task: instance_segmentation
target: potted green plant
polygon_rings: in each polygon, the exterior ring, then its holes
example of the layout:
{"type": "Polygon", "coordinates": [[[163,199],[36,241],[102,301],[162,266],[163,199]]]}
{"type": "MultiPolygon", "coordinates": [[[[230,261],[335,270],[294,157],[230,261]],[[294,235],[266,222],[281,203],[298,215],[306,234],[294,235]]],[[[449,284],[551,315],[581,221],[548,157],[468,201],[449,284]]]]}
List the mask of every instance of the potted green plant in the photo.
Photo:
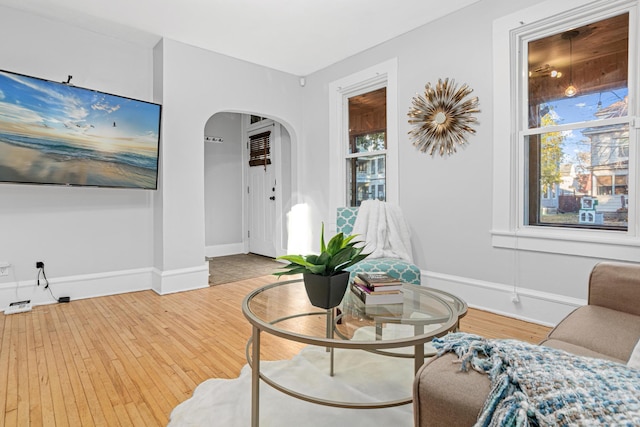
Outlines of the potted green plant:
{"type": "Polygon", "coordinates": [[[280,271],[272,274],[279,277],[285,275],[303,274],[304,284],[311,303],[317,307],[329,309],[339,305],[347,289],[350,274],[347,268],[366,258],[369,254],[362,253],[364,246],[356,246],[362,241],[355,241],[356,235],[346,236],[342,233],[335,234],[325,245],[324,230],[324,223],[322,223],[320,246],[320,254],[300,255],[286,255],[276,258],[288,261],[288,265],[281,268],[285,271],[280,271]]]}

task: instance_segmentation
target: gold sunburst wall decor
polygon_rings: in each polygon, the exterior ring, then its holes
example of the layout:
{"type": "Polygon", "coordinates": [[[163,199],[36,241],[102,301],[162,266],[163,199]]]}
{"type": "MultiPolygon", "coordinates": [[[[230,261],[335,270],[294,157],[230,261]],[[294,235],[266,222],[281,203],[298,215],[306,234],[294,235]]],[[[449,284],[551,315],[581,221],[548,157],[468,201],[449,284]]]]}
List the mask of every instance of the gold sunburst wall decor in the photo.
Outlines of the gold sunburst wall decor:
{"type": "Polygon", "coordinates": [[[466,83],[458,89],[454,80],[448,79],[439,79],[434,89],[430,83],[426,83],[424,96],[419,94],[413,98],[412,107],[409,111],[409,122],[414,128],[409,133],[415,147],[422,152],[427,152],[432,156],[437,153],[441,156],[450,155],[456,152],[456,146],[465,146],[467,134],[475,134],[475,129],[471,126],[478,122],[474,114],[480,112],[478,108],[479,101],[477,97],[467,98],[473,91],[466,83]]]}

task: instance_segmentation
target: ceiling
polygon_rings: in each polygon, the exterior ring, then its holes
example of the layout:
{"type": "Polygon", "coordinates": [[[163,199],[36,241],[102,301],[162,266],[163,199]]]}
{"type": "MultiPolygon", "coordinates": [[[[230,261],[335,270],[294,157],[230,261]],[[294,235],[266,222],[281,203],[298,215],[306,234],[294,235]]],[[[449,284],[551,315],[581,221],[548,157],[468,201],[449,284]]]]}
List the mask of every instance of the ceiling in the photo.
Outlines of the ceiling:
{"type": "Polygon", "coordinates": [[[304,76],[400,35],[480,0],[253,0],[0,0],[0,5],[24,11],[141,45],[151,47],[164,37],[300,76],[304,76]]]}
{"type": "Polygon", "coordinates": [[[570,83],[575,83],[581,94],[597,93],[628,86],[627,63],[629,44],[628,36],[629,30],[629,14],[625,13],[608,18],[532,41],[528,45],[528,56],[530,79],[529,100],[534,104],[565,97],[564,91],[570,83]],[[553,78],[553,71],[562,73],[553,78]]]}

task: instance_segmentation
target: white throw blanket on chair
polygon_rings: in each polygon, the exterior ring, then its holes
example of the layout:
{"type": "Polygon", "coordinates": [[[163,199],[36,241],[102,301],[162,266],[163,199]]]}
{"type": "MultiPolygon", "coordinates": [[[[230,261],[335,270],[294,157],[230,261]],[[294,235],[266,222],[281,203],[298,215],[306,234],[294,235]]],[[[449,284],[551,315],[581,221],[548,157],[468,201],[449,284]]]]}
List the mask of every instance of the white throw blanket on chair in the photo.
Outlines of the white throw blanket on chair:
{"type": "Polygon", "coordinates": [[[367,200],[362,202],[357,215],[353,229],[353,234],[359,235],[361,240],[367,243],[365,252],[371,252],[369,258],[398,258],[413,263],[409,229],[398,206],[375,200],[367,200]]]}

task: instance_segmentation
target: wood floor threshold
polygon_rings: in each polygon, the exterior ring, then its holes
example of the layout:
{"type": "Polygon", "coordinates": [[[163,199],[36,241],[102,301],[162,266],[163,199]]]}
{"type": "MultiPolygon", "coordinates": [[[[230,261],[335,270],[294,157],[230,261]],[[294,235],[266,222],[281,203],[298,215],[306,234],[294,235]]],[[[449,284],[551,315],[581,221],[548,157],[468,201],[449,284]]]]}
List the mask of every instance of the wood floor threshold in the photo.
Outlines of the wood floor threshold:
{"type": "MultiPolygon", "coordinates": [[[[197,385],[210,378],[236,378],[245,364],[245,345],[251,333],[250,325],[241,313],[241,301],[251,290],[273,281],[272,275],[191,291],[161,296],[151,291],[145,291],[73,301],[68,304],[36,306],[32,311],[0,317],[0,380],[1,426],[165,426],[174,407],[191,396],[197,385]]],[[[477,310],[471,309],[461,323],[461,330],[493,338],[513,338],[531,342],[540,342],[551,328],[477,310]]],[[[289,359],[304,346],[264,334],[261,344],[263,360],[289,359]]]]}

